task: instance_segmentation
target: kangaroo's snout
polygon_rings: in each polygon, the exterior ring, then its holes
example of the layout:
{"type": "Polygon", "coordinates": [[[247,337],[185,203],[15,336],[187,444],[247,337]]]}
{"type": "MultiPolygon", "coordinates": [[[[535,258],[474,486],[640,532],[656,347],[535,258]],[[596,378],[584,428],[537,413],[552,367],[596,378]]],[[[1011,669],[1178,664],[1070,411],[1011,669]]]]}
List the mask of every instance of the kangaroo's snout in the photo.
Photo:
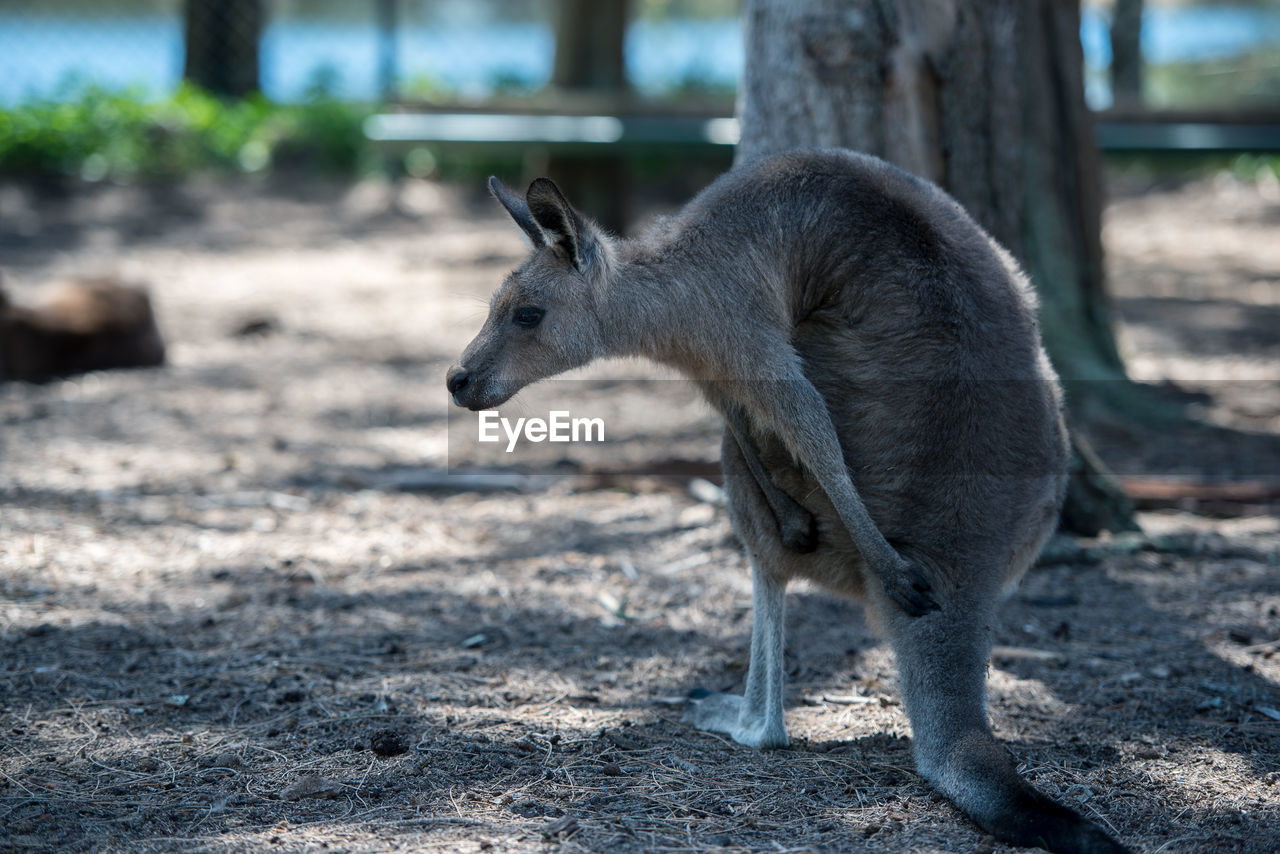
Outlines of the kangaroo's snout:
{"type": "Polygon", "coordinates": [[[451,395],[456,395],[461,391],[466,388],[469,383],[470,379],[469,373],[459,366],[454,366],[448,373],[446,379],[447,388],[451,395]]]}
{"type": "Polygon", "coordinates": [[[449,370],[446,376],[446,386],[455,405],[476,411],[492,408],[503,403],[512,395],[506,391],[507,385],[500,381],[496,381],[492,370],[481,369],[480,371],[469,370],[460,365],[456,365],[449,370]]]}
{"type": "Polygon", "coordinates": [[[461,406],[467,406],[464,395],[471,383],[471,374],[459,365],[450,368],[446,376],[446,386],[455,404],[461,406]]]}

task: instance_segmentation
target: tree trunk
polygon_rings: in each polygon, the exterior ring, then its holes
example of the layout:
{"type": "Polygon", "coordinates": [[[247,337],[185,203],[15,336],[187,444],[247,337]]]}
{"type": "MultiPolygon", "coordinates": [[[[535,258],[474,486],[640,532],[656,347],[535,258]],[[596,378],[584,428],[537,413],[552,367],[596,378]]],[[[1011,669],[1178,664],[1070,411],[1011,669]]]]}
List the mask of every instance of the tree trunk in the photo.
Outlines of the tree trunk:
{"type": "MultiPolygon", "coordinates": [[[[1109,397],[1126,380],[1113,335],[1102,267],[1100,171],[1091,120],[1084,102],[1078,3],[1071,0],[746,0],[744,8],[747,62],[739,108],[742,130],[737,162],[798,146],[843,146],[878,155],[947,189],[993,236],[1023,262],[1040,295],[1045,344],[1066,385],[1072,410],[1080,412],[1097,396],[1109,397]]],[[[1100,528],[1132,529],[1132,513],[1118,488],[1097,492],[1115,481],[1089,470],[1090,457],[1078,458],[1072,502],[1082,490],[1092,499],[1089,512],[1068,512],[1066,519],[1094,519],[1100,528]]]]}
{"type": "MultiPolygon", "coordinates": [[[[625,34],[629,17],[627,0],[559,0],[555,54],[551,86],[568,95],[594,95],[603,103],[616,100],[627,91],[625,67],[625,34]]],[[[548,159],[546,171],[581,208],[591,211],[607,229],[620,232],[624,226],[625,173],[623,161],[614,153],[556,155],[548,159]]]]}
{"type": "Polygon", "coordinates": [[[628,3],[624,0],[560,0],[556,32],[556,48],[551,85],[560,88],[612,93],[624,90],[626,86],[624,55],[625,32],[628,20],[628,3]]]}
{"type": "Polygon", "coordinates": [[[1133,108],[1141,106],[1143,101],[1142,89],[1143,67],[1141,39],[1144,0],[1116,0],[1110,29],[1111,61],[1111,80],[1114,106],[1121,108],[1133,108]]]}
{"type": "Polygon", "coordinates": [[[376,11],[378,38],[378,83],[380,96],[386,101],[393,101],[398,97],[399,77],[398,37],[399,21],[399,0],[377,0],[376,11]]]}
{"type": "Polygon", "coordinates": [[[185,41],[184,78],[216,94],[232,97],[241,97],[259,89],[259,62],[258,47],[264,20],[261,0],[187,0],[185,7],[185,41]]]}

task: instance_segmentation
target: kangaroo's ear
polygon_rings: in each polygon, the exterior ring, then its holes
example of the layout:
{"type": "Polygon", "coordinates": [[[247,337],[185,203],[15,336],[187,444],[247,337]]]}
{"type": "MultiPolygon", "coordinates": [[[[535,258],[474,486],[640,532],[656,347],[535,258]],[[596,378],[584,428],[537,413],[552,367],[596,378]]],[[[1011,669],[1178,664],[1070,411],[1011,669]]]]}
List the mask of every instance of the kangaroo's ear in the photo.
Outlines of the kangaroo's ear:
{"type": "Polygon", "coordinates": [[[534,247],[540,247],[546,245],[546,238],[531,214],[529,206],[524,199],[513,193],[495,176],[491,176],[488,180],[488,187],[494,196],[505,208],[519,227],[524,231],[531,241],[534,247]]]}
{"type": "Polygon", "coordinates": [[[593,260],[597,249],[596,238],[592,227],[574,210],[555,184],[549,178],[538,178],[531,183],[526,195],[528,208],[544,235],[547,244],[561,249],[580,272],[593,260]]]}

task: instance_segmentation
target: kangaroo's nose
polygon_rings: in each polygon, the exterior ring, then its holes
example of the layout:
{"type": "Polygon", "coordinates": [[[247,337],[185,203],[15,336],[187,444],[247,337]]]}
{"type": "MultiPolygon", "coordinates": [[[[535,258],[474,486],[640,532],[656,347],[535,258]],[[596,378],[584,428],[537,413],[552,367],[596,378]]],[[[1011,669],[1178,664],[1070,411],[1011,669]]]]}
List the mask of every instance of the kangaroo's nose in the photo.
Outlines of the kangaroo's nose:
{"type": "Polygon", "coordinates": [[[446,379],[447,389],[451,395],[456,395],[468,386],[470,379],[468,372],[460,368],[453,368],[448,374],[446,379]]]}

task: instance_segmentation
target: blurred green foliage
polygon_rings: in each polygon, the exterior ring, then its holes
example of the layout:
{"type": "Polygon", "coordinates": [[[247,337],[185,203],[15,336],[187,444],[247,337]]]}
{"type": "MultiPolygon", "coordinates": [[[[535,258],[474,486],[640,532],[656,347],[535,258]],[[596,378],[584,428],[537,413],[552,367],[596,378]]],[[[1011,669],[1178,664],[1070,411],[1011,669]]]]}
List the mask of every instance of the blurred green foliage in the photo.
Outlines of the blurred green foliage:
{"type": "Polygon", "coordinates": [[[739,14],[739,0],[638,0],[633,7],[635,16],[644,19],[655,19],[659,20],[672,18],[701,19],[732,18],[739,14]]]}
{"type": "Polygon", "coordinates": [[[1280,87],[1280,50],[1272,48],[1216,60],[1158,65],[1149,64],[1146,69],[1145,95],[1149,106],[1158,108],[1173,107],[1204,108],[1275,108],[1280,87]]]}
{"type": "Polygon", "coordinates": [[[302,168],[338,174],[356,173],[367,159],[367,149],[361,126],[370,108],[337,102],[319,90],[301,104],[277,105],[260,96],[225,101],[184,83],[174,94],[160,101],[146,100],[138,91],[116,91],[91,85],[76,88],[74,93],[0,109],[0,173],[33,177],[63,175],[93,180],[172,176],[210,169],[254,172],[272,168],[302,168]]]}
{"type": "MultiPolygon", "coordinates": [[[[174,177],[214,170],[249,173],[283,170],[346,176],[379,171],[480,184],[488,174],[519,175],[536,171],[542,153],[507,147],[418,145],[399,149],[380,149],[365,138],[362,125],[376,106],[342,102],[333,97],[331,73],[318,73],[303,103],[276,104],[259,95],[237,100],[220,99],[186,83],[163,100],[148,99],[138,90],[115,90],[70,80],[50,97],[0,109],[0,175],[31,177],[72,176],[92,181],[174,177]]],[[[1108,162],[1120,171],[1159,179],[1180,174],[1186,178],[1226,171],[1247,180],[1280,180],[1280,155],[1173,153],[1108,154],[1108,162]]],[[[628,155],[629,172],[646,185],[688,170],[691,156],[704,168],[694,170],[703,182],[729,166],[731,151],[691,152],[675,149],[628,155]]],[[[692,71],[673,99],[727,95],[692,71]]],[[[452,94],[432,79],[414,80],[414,95],[441,98],[452,94]]]]}
{"type": "Polygon", "coordinates": [[[1257,181],[1274,181],[1280,184],[1280,155],[1266,154],[1239,154],[1232,158],[1229,167],[1232,174],[1239,178],[1257,181]]]}
{"type": "Polygon", "coordinates": [[[1280,155],[1267,153],[1236,153],[1185,151],[1163,152],[1105,152],[1104,161],[1111,177],[1138,181],[1143,186],[1176,186],[1190,180],[1200,180],[1221,176],[1229,176],[1237,180],[1280,186],[1280,155]]]}

